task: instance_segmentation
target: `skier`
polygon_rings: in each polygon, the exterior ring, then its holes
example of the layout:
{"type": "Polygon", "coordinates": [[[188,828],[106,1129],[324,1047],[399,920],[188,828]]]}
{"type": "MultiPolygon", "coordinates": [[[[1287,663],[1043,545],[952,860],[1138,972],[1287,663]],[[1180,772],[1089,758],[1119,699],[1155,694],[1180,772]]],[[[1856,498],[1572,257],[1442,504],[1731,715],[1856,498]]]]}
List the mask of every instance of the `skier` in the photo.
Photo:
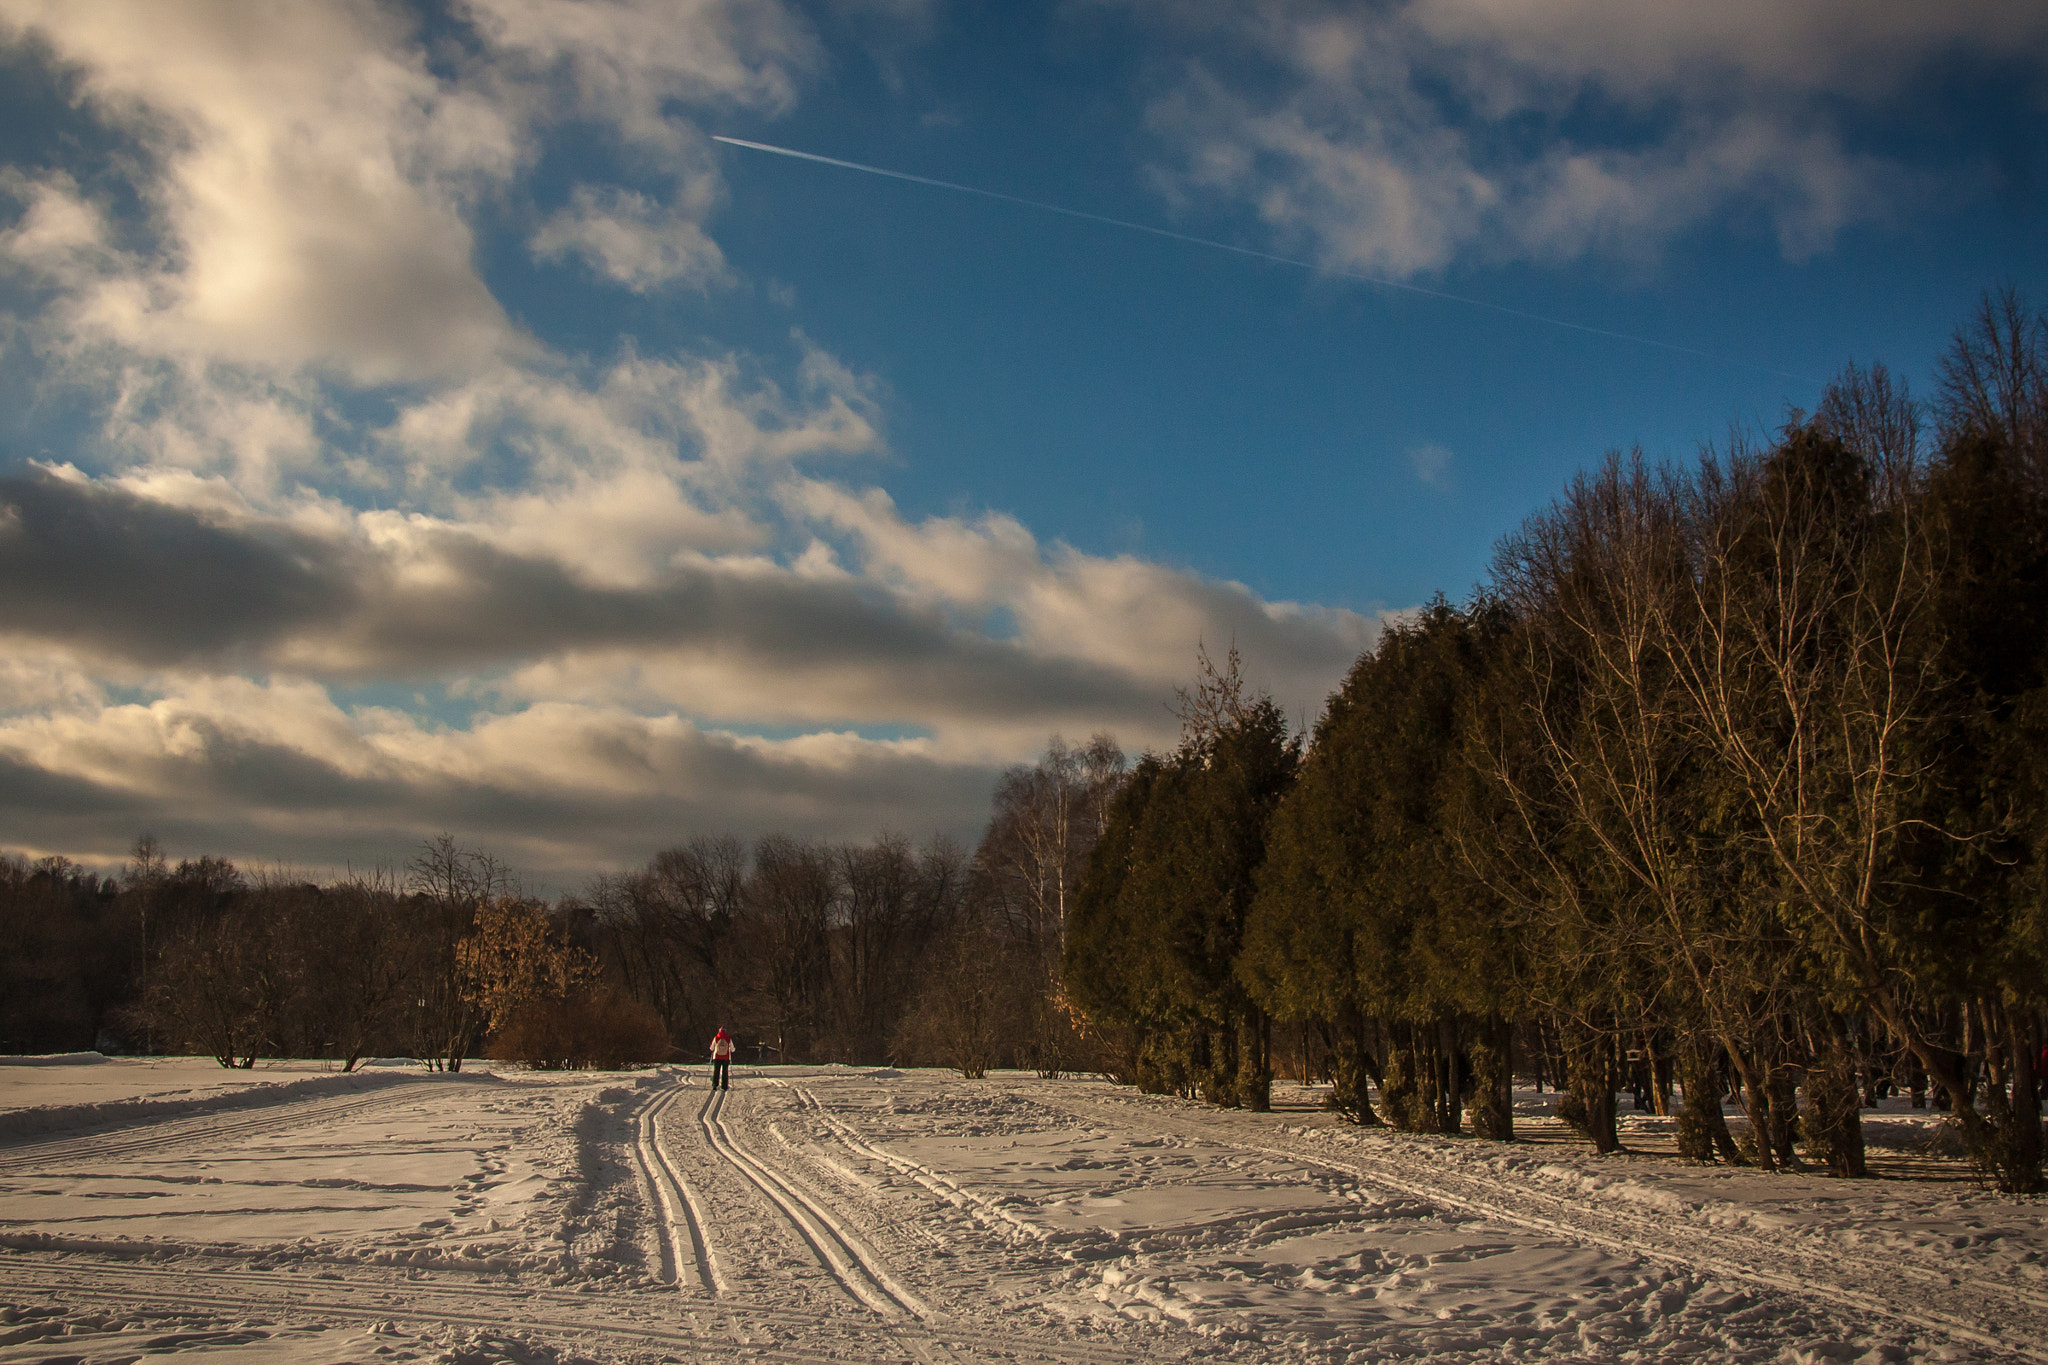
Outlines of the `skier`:
{"type": "Polygon", "coordinates": [[[721,1025],[711,1043],[710,1050],[712,1061],[712,1089],[729,1089],[729,1067],[735,1044],[727,1032],[721,1025]]]}

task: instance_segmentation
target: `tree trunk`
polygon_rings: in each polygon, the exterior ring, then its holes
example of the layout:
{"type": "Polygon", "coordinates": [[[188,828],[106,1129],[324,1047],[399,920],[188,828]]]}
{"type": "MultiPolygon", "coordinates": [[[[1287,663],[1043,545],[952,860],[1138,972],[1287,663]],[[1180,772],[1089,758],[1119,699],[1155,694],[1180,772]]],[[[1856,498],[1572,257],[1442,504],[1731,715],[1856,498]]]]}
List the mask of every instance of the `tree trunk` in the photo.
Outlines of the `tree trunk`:
{"type": "Polygon", "coordinates": [[[1468,1112],[1474,1134],[1479,1137],[1499,1141],[1514,1141],[1512,1086],[1512,1026],[1503,1016],[1491,1015],[1479,1022],[1477,1039],[1471,1053],[1474,1085],[1473,1100],[1468,1112]]]}
{"type": "Polygon", "coordinates": [[[1745,1164],[1726,1122],[1722,1106],[1725,1083],[1715,1045],[1694,1041],[1685,1043],[1678,1061],[1679,1081],[1683,1102],[1677,1121],[1680,1156],[1704,1164],[1714,1164],[1718,1158],[1732,1165],[1745,1164]]]}
{"type": "Polygon", "coordinates": [[[1435,1032],[1438,1055],[1438,1092],[1437,1113],[1439,1131],[1456,1134],[1462,1131],[1461,1112],[1465,1079],[1458,1047],[1456,1022],[1447,1016],[1438,1020],[1435,1032]]]}
{"type": "Polygon", "coordinates": [[[1616,1079],[1612,1037],[1605,1030],[1575,1025],[1560,1030],[1569,1089],[1559,1102],[1557,1114],[1591,1143],[1596,1153],[1608,1154],[1619,1150],[1614,1089],[1616,1079]]]}
{"type": "Polygon", "coordinates": [[[1805,1077],[1806,1108],[1801,1117],[1801,1128],[1810,1155],[1826,1164],[1831,1174],[1843,1178],[1863,1178],[1867,1176],[1856,1059],[1845,1038],[1834,1031],[1805,1077]]]}
{"type": "Polygon", "coordinates": [[[1241,1023],[1242,1037],[1237,1087],[1245,1107],[1254,1112],[1270,1112],[1272,1079],[1270,1018],[1262,1011],[1254,1009],[1241,1023]]]}

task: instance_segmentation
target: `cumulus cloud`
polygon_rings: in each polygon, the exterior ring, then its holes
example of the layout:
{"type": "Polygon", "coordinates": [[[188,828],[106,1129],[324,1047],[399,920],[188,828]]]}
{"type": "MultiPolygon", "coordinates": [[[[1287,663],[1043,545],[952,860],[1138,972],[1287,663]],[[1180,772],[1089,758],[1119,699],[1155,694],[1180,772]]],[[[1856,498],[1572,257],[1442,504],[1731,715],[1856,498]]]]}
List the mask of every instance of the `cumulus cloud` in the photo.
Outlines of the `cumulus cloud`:
{"type": "Polygon", "coordinates": [[[132,812],[178,808],[251,846],[305,860],[415,822],[473,829],[492,810],[529,860],[589,866],[655,823],[636,801],[754,834],[773,828],[848,831],[848,820],[971,833],[996,768],[1033,752],[1047,733],[1110,726],[1135,745],[1172,739],[1165,702],[1200,640],[1237,640],[1284,702],[1311,710],[1378,625],[1355,614],[1264,603],[1246,590],[1136,561],[1038,549],[1001,517],[951,525],[905,524],[879,494],[847,496],[867,513],[859,543],[893,541],[919,577],[897,591],[892,571],[827,573],[761,556],[703,557],[630,588],[585,582],[556,558],[509,553],[470,526],[363,511],[348,519],[280,518],[198,496],[204,486],[172,480],[152,491],[187,494],[183,507],[104,480],[46,473],[0,483],[0,641],[16,659],[0,721],[0,754],[10,766],[0,799],[24,802],[24,831],[93,826],[116,846],[132,812]],[[453,729],[389,704],[342,706],[335,691],[417,680],[478,698],[468,724],[453,729]],[[1015,575],[1002,583],[944,566],[1007,556],[1015,575]],[[1015,627],[995,632],[960,617],[996,602],[1011,608],[1015,627]],[[98,678],[155,700],[112,701],[98,678]],[[773,741],[749,733],[765,725],[799,732],[773,741]],[[863,737],[877,730],[914,731],[912,739],[863,737]],[[887,799],[850,796],[874,783],[887,799]],[[929,555],[901,552],[923,538],[929,555]]]}
{"type": "Polygon", "coordinates": [[[12,0],[0,8],[0,26],[41,40],[74,73],[83,96],[110,122],[126,129],[155,157],[155,172],[138,185],[150,213],[151,241],[104,262],[91,280],[72,276],[66,306],[74,342],[106,342],[150,355],[271,369],[330,364],[360,382],[383,382],[458,370],[521,344],[503,310],[472,269],[473,234],[462,212],[464,193],[480,178],[502,176],[519,157],[515,130],[483,101],[437,82],[399,19],[368,6],[241,6],[222,3],[73,5],[12,0]]]}
{"type": "Polygon", "coordinates": [[[115,487],[49,476],[0,481],[0,631],[126,667],[281,672],[345,683],[510,674],[508,687],[530,700],[608,700],[685,704],[721,719],[915,725],[936,732],[950,748],[987,746],[975,736],[989,724],[1040,734],[1064,724],[1123,721],[1146,739],[1165,725],[1155,705],[1204,638],[1238,637],[1254,656],[1323,686],[1374,634],[1372,618],[1264,604],[1246,590],[1134,561],[1008,545],[1014,574],[1002,582],[943,573],[944,548],[970,551],[980,531],[902,524],[879,493],[853,501],[884,508],[867,529],[948,540],[914,592],[889,593],[886,577],[819,574],[753,557],[699,558],[631,588],[590,584],[553,557],[510,554],[469,526],[367,513],[337,531],[316,531],[275,518],[176,507],[115,487]],[[1019,625],[1003,636],[951,619],[943,608],[1011,607],[1019,625]]]}
{"type": "Polygon", "coordinates": [[[1507,0],[1417,0],[1411,17],[1416,27],[1437,40],[1495,52],[1536,79],[1597,79],[1608,89],[1636,100],[1656,101],[1675,88],[1702,92],[1734,77],[1799,90],[1880,99],[1914,77],[1925,63],[1958,50],[1976,54],[2039,55],[2048,39],[2048,17],[2026,0],[1957,0],[1937,6],[1910,0],[1728,0],[1721,4],[1646,6],[1623,0],[1566,0],[1534,8],[1507,0]]]}
{"type": "Polygon", "coordinates": [[[332,615],[344,605],[347,589],[332,548],[298,535],[266,528],[223,529],[189,512],[130,494],[55,478],[0,481],[0,630],[147,664],[205,656],[230,662],[243,649],[258,649],[299,620],[332,615]]]}
{"type": "Polygon", "coordinates": [[[729,279],[722,253],[701,225],[701,215],[658,204],[639,192],[578,186],[569,205],[549,218],[529,241],[537,258],[550,260],[579,255],[601,275],[639,294],[677,282],[700,287],[729,279]]]}
{"type": "Polygon", "coordinates": [[[1406,276],[1439,269],[1462,257],[1556,261],[1593,253],[1638,258],[1716,214],[1761,212],[1789,258],[1822,251],[1848,223],[1880,218],[1939,174],[1856,150],[1844,111],[1877,109],[1946,57],[2037,69],[2048,52],[2048,12],[2026,0],[1975,0],[1933,7],[1904,0],[1742,0],[1708,6],[1577,0],[1537,6],[1501,0],[1411,0],[1387,6],[1334,6],[1314,0],[1273,0],[1227,11],[1159,8],[1172,27],[1208,38],[1149,109],[1150,125],[1173,153],[1157,172],[1169,194],[1214,196],[1247,205],[1290,243],[1305,243],[1330,267],[1406,276]]]}
{"type": "Polygon", "coordinates": [[[302,681],[216,678],[174,685],[152,702],[0,719],[0,815],[17,845],[115,861],[144,821],[173,846],[334,867],[378,850],[399,858],[426,831],[450,830],[549,878],[638,861],[652,848],[707,828],[844,837],[846,808],[859,804],[877,827],[967,833],[961,814],[984,806],[993,775],[983,766],[944,762],[911,743],[869,741],[850,734],[815,734],[778,742],[703,729],[687,720],[596,706],[548,705],[478,719],[463,729],[434,728],[390,709],[341,709],[321,688],[302,681]]]}
{"type": "Polygon", "coordinates": [[[1040,655],[1078,660],[1142,681],[1158,695],[1184,676],[1199,644],[1235,641],[1264,675],[1257,680],[1283,699],[1314,709],[1351,660],[1375,639],[1381,620],[1351,610],[1266,602],[1240,584],[1213,581],[1131,556],[1094,556],[1060,544],[1047,549],[1016,519],[994,513],[977,518],[935,517],[907,524],[881,489],[853,492],[811,481],[792,485],[785,495],[819,520],[848,535],[868,578],[893,585],[913,599],[971,611],[1001,608],[1014,622],[1017,643],[1040,655]]]}
{"type": "Polygon", "coordinates": [[[564,96],[568,109],[611,126],[629,143],[671,158],[703,150],[703,136],[689,119],[675,116],[674,106],[748,108],[777,113],[796,102],[799,80],[822,64],[823,52],[808,27],[785,5],[759,0],[467,0],[464,9],[498,61],[491,74],[499,82],[541,80],[546,94],[564,96]]]}
{"type": "Polygon", "coordinates": [[[583,253],[614,281],[639,290],[670,279],[715,282],[723,260],[702,225],[723,194],[707,140],[680,108],[786,108],[819,53],[809,30],[781,4],[720,0],[670,4],[552,0],[478,0],[461,7],[476,49],[454,75],[435,71],[409,17],[376,4],[246,7],[217,0],[125,0],[83,7],[46,0],[0,2],[0,38],[34,37],[73,73],[84,99],[143,146],[154,167],[142,183],[150,229],[127,254],[98,250],[97,209],[53,177],[5,244],[10,255],[67,284],[71,338],[199,364],[223,361],[267,372],[330,366],[357,383],[386,384],[461,374],[534,349],[477,274],[471,210],[479,195],[501,189],[536,156],[535,129],[571,113],[601,122],[677,188],[663,208],[624,192],[586,189],[539,232],[538,250],[583,253]]]}
{"type": "Polygon", "coordinates": [[[826,502],[815,484],[786,496],[815,502],[819,533],[845,536],[847,506],[864,509],[851,543],[860,571],[819,572],[814,556],[699,556],[632,585],[594,583],[557,557],[505,550],[478,526],[381,512],[281,517],[234,505],[192,478],[104,480],[48,473],[0,482],[0,644],[42,667],[14,667],[0,742],[20,791],[102,792],[108,822],[184,791],[219,829],[307,860],[342,842],[467,806],[507,812],[507,837],[550,866],[611,856],[589,841],[596,810],[617,826],[607,841],[648,829],[648,817],[614,818],[636,800],[703,814],[723,827],[827,829],[918,810],[917,827],[970,832],[996,767],[1032,753],[1048,733],[1112,727],[1133,744],[1170,742],[1173,725],[1164,705],[1199,641],[1236,640],[1290,708],[1311,711],[1378,626],[1372,617],[1263,602],[1247,590],[1134,560],[1041,549],[1008,518],[907,524],[877,491],[826,502]],[[478,698],[468,726],[449,730],[393,706],[341,707],[334,690],[418,681],[478,698]],[[894,804],[844,799],[861,781],[885,784],[894,804]],[[112,703],[98,677],[158,700],[112,703]],[[1007,607],[1014,624],[993,631],[979,618],[991,606],[1007,607]],[[866,564],[867,544],[891,547],[896,567],[866,564]],[[774,743],[747,734],[760,725],[800,730],[774,743]],[[915,732],[911,741],[862,738],[875,730],[915,732]]]}
{"type": "Polygon", "coordinates": [[[619,584],[639,582],[686,557],[766,548],[774,532],[752,511],[751,494],[798,463],[872,454],[881,446],[874,403],[860,377],[807,355],[789,388],[736,357],[653,360],[630,355],[596,374],[549,373],[505,367],[404,406],[373,436],[377,456],[415,506],[464,523],[508,550],[552,554],[588,580],[619,584]]]}
{"type": "Polygon", "coordinates": [[[12,167],[0,169],[0,192],[23,206],[16,224],[0,233],[0,258],[16,273],[32,276],[40,282],[62,286],[86,281],[95,275],[109,256],[105,227],[98,209],[83,198],[73,177],[59,170],[34,177],[12,167]]]}
{"type": "MultiPolygon", "coordinates": [[[[145,826],[180,848],[322,865],[400,856],[424,833],[447,829],[536,869],[570,872],[640,860],[662,841],[705,829],[864,837],[880,827],[972,835],[999,767],[1034,754],[1050,732],[1115,728],[1132,747],[1173,738],[1165,703],[1201,643],[1235,642],[1288,709],[1311,713],[1378,625],[1365,614],[1284,603],[1168,566],[1048,544],[1004,513],[911,520],[856,471],[888,450],[881,386],[796,333],[783,353],[565,354],[515,323],[478,268],[479,240],[511,224],[538,257],[578,262],[607,287],[709,289],[728,277],[712,228],[724,191],[699,122],[708,112],[787,110],[823,63],[816,38],[794,10],[771,0],[465,0],[430,46],[409,11],[373,2],[250,8],[220,0],[0,0],[0,38],[53,65],[123,151],[111,161],[0,172],[0,267],[26,287],[7,362],[89,409],[96,429],[61,461],[0,478],[0,823],[34,850],[111,859],[145,826]],[[550,136],[571,121],[600,128],[630,185],[590,180],[547,209],[529,201],[550,136]]],[[[922,32],[927,6],[889,3],[860,20],[922,32]]]]}

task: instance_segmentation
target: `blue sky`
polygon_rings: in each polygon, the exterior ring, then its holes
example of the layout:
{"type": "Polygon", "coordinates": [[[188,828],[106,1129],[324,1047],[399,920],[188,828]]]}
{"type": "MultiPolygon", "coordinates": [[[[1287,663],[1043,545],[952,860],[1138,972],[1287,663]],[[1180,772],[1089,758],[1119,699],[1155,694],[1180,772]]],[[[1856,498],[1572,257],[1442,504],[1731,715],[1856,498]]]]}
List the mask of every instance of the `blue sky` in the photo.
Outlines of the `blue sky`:
{"type": "Polygon", "coordinates": [[[1736,424],[1772,428],[1848,361],[1885,360],[1923,393],[1947,335],[1987,285],[2048,299],[2048,10],[2011,0],[1951,4],[1430,0],[1375,5],[483,0],[431,5],[0,4],[0,398],[0,560],[0,816],[17,848],[106,862],[146,828],[180,851],[326,867],[400,861],[421,836],[448,829],[558,888],[698,832],[975,835],[994,774],[1063,734],[1111,729],[1132,749],[1171,741],[1170,697],[1200,642],[1239,642],[1253,676],[1309,718],[1387,613],[1472,588],[1496,540],[1610,447],[1683,459],[1736,424]],[[1297,265],[711,141],[753,139],[1169,230],[1297,265]]]}

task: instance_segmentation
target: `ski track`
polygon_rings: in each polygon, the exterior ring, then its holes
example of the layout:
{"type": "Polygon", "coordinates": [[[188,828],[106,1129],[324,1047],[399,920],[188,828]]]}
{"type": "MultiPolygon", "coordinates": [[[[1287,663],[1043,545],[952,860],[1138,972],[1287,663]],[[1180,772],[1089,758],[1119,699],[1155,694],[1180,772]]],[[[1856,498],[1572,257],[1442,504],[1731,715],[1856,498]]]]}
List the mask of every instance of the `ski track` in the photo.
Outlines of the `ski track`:
{"type": "Polygon", "coordinates": [[[1488,1180],[1440,1164],[1419,1180],[1412,1166],[1393,1170],[1364,1151],[1337,1156],[1325,1144],[1249,1142],[1227,1131],[1236,1116],[1220,1110],[1207,1121],[1181,1119],[1124,1099],[1091,1100],[1064,1095],[1046,1100],[1050,1106],[1096,1119],[1108,1112],[1129,1124],[1133,1107],[1144,1111],[1139,1120],[1156,1129],[1293,1161],[1310,1162],[1396,1192],[1569,1241],[1704,1272],[1739,1278],[1799,1297],[1823,1299],[1857,1314],[1871,1314],[1925,1331],[2028,1360],[2048,1363],[2048,1298],[2014,1285],[1991,1286],[1833,1246],[1807,1253],[1786,1243],[1695,1224],[1665,1229],[1675,1236],[1663,1241],[1647,1238],[1626,1220],[1519,1184],[1488,1180]],[[1901,1273],[1947,1302],[1902,1303],[1896,1282],[1901,1273]],[[2031,1321],[2015,1321],[2014,1309],[2024,1303],[2034,1310],[2031,1321]]]}
{"type": "MultiPolygon", "coordinates": [[[[1177,1304],[1111,1272],[1104,1255],[1131,1267],[1125,1233],[1075,1229],[988,1167],[943,1156],[950,1134],[1053,1154],[1047,1172],[1089,1168],[1095,1194],[1155,1194],[1241,1164],[1198,1155],[1206,1148],[1328,1173],[1326,1177],[1246,1176],[1300,1191],[1291,1205],[1145,1222],[1140,1263],[1201,1278],[1280,1235],[1377,1237],[1357,1208],[1331,1205],[1328,1191],[1373,1189],[1419,1210],[1438,1208],[1565,1246],[1760,1288],[1773,1300],[1908,1329],[1949,1352],[2048,1362],[2048,1295],[2012,1281],[2030,1272],[1922,1246],[1918,1262],[1833,1243],[1824,1226],[1734,1228],[1699,1213],[1543,1188],[1525,1160],[1476,1164],[1479,1148],[1354,1130],[1303,1126],[1078,1083],[969,1087],[911,1081],[903,1090],[845,1089],[847,1075],[705,1093],[670,1073],[597,1093],[575,1125],[585,1187],[561,1231],[566,1259],[592,1268],[548,1277],[506,1266],[285,1256],[262,1246],[0,1249],[0,1305],[46,1299],[57,1307],[0,1314],[0,1360],[137,1360],[133,1345],[198,1352],[281,1332],[414,1331],[428,1342],[513,1331],[550,1345],[442,1357],[481,1361],[661,1360],[888,1361],[943,1365],[963,1359],[1101,1364],[1208,1359],[1326,1358],[1338,1339],[1273,1319],[1252,1335],[1218,1336],[1177,1304]],[[1107,1319],[1010,1312],[1065,1295],[1092,1276],[1119,1289],[1107,1319]],[[1106,1158],[1090,1145],[1112,1138],[1127,1148],[1193,1152],[1168,1162],[1106,1158]],[[1173,1321],[1119,1319],[1124,1304],[1156,1307],[1173,1321]],[[127,1311],[146,1326],[80,1316],[93,1308],[127,1311]],[[922,1275],[914,1293],[890,1257],[922,1275]],[[143,1342],[172,1321],[186,1330],[143,1342]]],[[[327,1139],[425,1098],[415,1086],[285,1102],[255,1110],[181,1116],[0,1148],[0,1174],[61,1177],[61,1166],[228,1151],[299,1131],[327,1139]]]]}
{"type": "Polygon", "coordinates": [[[818,1117],[832,1135],[856,1155],[880,1162],[905,1175],[944,1202],[966,1210],[979,1221],[1005,1232],[1036,1240],[1040,1234],[1037,1228],[1002,1205],[963,1186],[930,1167],[899,1156],[868,1142],[824,1106],[809,1089],[798,1088],[796,1092],[800,1103],[818,1117]]]}
{"type": "Polygon", "coordinates": [[[735,1138],[722,1115],[731,1091],[713,1090],[699,1111],[698,1122],[709,1144],[786,1216],[823,1266],[856,1301],[887,1318],[906,1313],[918,1319],[931,1319],[933,1312],[905,1287],[829,1210],[819,1197],[803,1188],[801,1182],[767,1164],[735,1138]]]}
{"type": "Polygon", "coordinates": [[[636,1123],[636,1150],[641,1170],[653,1194],[663,1261],[662,1278],[680,1288],[723,1295],[727,1289],[708,1232],[709,1225],[696,1194],[663,1149],[660,1120],[682,1093],[681,1086],[666,1088],[642,1108],[636,1123]]]}

